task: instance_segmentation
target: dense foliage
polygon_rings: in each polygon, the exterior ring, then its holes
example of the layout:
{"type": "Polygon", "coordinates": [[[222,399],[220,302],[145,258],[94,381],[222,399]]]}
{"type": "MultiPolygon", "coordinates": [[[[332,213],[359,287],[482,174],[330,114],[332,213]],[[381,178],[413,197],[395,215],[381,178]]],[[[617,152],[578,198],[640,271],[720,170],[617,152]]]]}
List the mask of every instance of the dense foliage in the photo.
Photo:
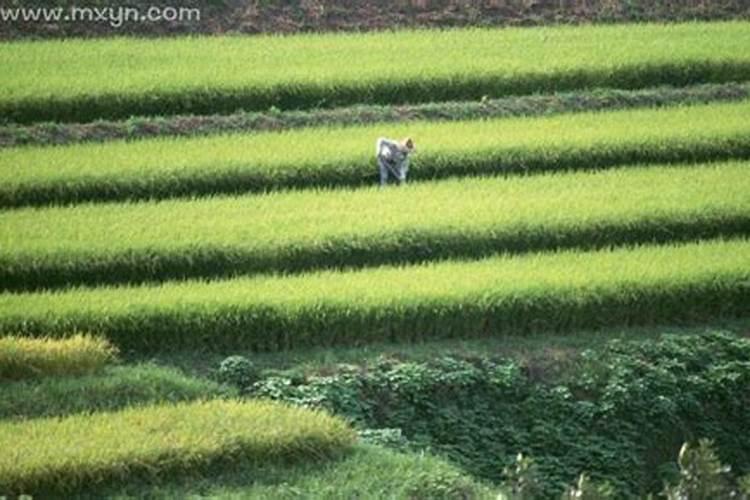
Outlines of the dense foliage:
{"type": "Polygon", "coordinates": [[[386,360],[364,369],[344,369],[333,375],[303,381],[274,376],[246,388],[250,394],[278,399],[309,407],[323,407],[352,420],[360,428],[400,428],[412,447],[437,451],[473,473],[495,481],[503,480],[503,468],[513,464],[518,451],[534,457],[540,472],[545,496],[558,495],[565,484],[570,484],[584,471],[597,481],[606,480],[619,492],[629,495],[660,491],[664,480],[678,480],[678,470],[674,460],[683,442],[701,437],[714,439],[721,459],[732,466],[738,474],[750,471],[750,391],[750,341],[725,333],[709,333],[704,335],[666,336],[652,342],[611,342],[606,348],[584,354],[578,367],[561,380],[532,380],[524,367],[509,361],[444,358],[431,363],[396,363],[386,360]]]}

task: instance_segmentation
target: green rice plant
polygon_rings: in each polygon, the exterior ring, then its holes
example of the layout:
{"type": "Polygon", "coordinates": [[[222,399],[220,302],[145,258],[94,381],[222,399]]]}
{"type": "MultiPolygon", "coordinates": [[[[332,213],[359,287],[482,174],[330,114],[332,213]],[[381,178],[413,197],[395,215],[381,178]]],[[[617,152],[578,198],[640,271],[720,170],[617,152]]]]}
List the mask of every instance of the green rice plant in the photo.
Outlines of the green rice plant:
{"type": "Polygon", "coordinates": [[[406,105],[370,105],[364,104],[326,109],[278,111],[275,107],[265,111],[240,111],[227,115],[178,115],[167,117],[136,117],[125,120],[100,120],[90,123],[63,123],[43,122],[30,125],[9,124],[0,126],[0,148],[23,145],[56,145],[86,142],[102,142],[118,139],[134,140],[159,136],[199,136],[237,132],[282,130],[325,125],[354,125],[379,122],[398,122],[422,120],[439,120],[444,121],[521,116],[532,116],[591,111],[668,106],[739,100],[750,98],[750,83],[731,82],[722,84],[700,84],[683,87],[660,86],[634,90],[598,89],[514,96],[476,101],[455,101],[406,105]]]}
{"type": "Polygon", "coordinates": [[[473,262],[444,262],[405,267],[385,267],[355,271],[328,271],[289,276],[264,276],[208,282],[190,281],[152,285],[0,294],[0,332],[19,332],[29,335],[58,335],[73,329],[100,331],[122,348],[145,352],[183,348],[269,350],[390,340],[408,341],[428,338],[476,336],[537,331],[559,332],[580,329],[676,322],[685,323],[750,314],[750,240],[734,239],[675,245],[588,251],[568,251],[510,256],[504,255],[473,262]]]}
{"type": "Polygon", "coordinates": [[[13,335],[0,337],[0,380],[15,380],[48,376],[80,375],[94,372],[116,359],[117,351],[106,339],[89,335],[76,334],[66,338],[29,338],[13,335]]]}
{"type": "Polygon", "coordinates": [[[450,258],[479,258],[501,251],[519,252],[570,247],[594,248],[612,245],[693,240],[719,236],[750,235],[750,161],[684,166],[633,167],[596,172],[539,175],[531,178],[468,178],[410,185],[400,189],[376,189],[285,192],[259,196],[151,202],[20,209],[0,213],[0,290],[27,290],[83,284],[121,283],[270,272],[295,272],[330,267],[359,267],[450,258]]]}
{"type": "Polygon", "coordinates": [[[69,416],[65,418],[35,419],[19,422],[0,422],[0,443],[5,451],[0,457],[0,491],[7,494],[59,495],[99,484],[127,481],[158,481],[169,476],[187,474],[199,475],[222,466],[239,462],[247,463],[250,469],[267,464],[330,459],[348,451],[355,441],[355,433],[343,421],[322,413],[270,402],[214,400],[207,402],[184,403],[127,409],[119,412],[69,416]]]}
{"type": "Polygon", "coordinates": [[[361,103],[398,103],[470,99],[492,96],[599,87],[635,88],[664,84],[679,86],[703,82],[741,81],[750,78],[750,22],[727,22],[606,26],[567,26],[532,28],[428,30],[362,34],[311,34],[298,36],[192,37],[162,40],[130,38],[3,43],[0,47],[0,65],[5,70],[0,89],[0,119],[25,123],[37,121],[87,121],[99,118],[126,118],[133,115],[222,112],[227,113],[240,109],[252,110],[304,108],[361,103]]]}
{"type": "Polygon", "coordinates": [[[418,180],[482,174],[518,174],[604,167],[639,162],[689,162],[750,157],[750,100],[738,102],[657,109],[647,109],[541,117],[445,122],[388,123],[351,127],[328,127],[268,133],[187,138],[163,138],[131,142],[119,141],[101,144],[82,144],[54,147],[21,147],[0,149],[0,207],[79,202],[85,200],[113,200],[264,191],[283,188],[374,184],[378,181],[373,149],[377,136],[414,136],[417,146],[409,179],[418,180]]]}
{"type": "Polygon", "coordinates": [[[240,498],[250,500],[278,499],[283,500],[316,499],[337,500],[428,499],[432,500],[445,499],[497,500],[497,493],[491,488],[444,459],[425,452],[404,453],[369,444],[357,444],[349,455],[340,460],[325,463],[305,462],[290,466],[268,465],[251,475],[241,468],[218,473],[207,479],[178,478],[156,485],[129,483],[92,491],[88,496],[103,497],[114,499],[151,498],[189,498],[200,492],[201,496],[220,499],[240,498]]]}
{"type": "Polygon", "coordinates": [[[188,376],[177,369],[145,363],[140,364],[106,367],[102,372],[74,377],[53,377],[5,383],[0,392],[0,419],[21,419],[58,416],[107,410],[115,410],[131,406],[195,400],[234,395],[235,391],[212,381],[188,376]]]}

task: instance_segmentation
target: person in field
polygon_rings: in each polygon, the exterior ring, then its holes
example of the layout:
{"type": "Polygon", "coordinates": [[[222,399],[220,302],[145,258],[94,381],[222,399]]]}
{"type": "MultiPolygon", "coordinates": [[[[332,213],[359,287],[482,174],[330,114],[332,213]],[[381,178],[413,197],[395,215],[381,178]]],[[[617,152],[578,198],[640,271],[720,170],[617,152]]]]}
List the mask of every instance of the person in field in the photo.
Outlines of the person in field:
{"type": "Polygon", "coordinates": [[[413,140],[408,138],[398,141],[381,137],[376,140],[376,156],[379,169],[381,187],[386,185],[391,174],[396,179],[400,185],[405,183],[409,167],[409,156],[415,149],[413,140]]]}

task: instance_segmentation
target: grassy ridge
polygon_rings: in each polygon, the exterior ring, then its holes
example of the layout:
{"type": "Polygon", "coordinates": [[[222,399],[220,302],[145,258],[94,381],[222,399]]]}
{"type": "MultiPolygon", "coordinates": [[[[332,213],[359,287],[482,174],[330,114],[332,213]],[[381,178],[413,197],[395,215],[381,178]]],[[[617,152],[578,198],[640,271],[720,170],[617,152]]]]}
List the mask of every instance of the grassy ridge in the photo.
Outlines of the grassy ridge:
{"type": "Polygon", "coordinates": [[[106,339],[79,334],[63,339],[36,338],[36,339],[12,336],[0,337],[0,380],[16,380],[49,376],[82,375],[94,372],[116,359],[117,350],[106,339]]]}
{"type": "Polygon", "coordinates": [[[444,459],[435,457],[429,453],[404,453],[368,444],[358,444],[346,458],[322,463],[309,462],[286,466],[267,466],[254,475],[247,474],[243,469],[217,472],[210,479],[198,480],[192,477],[174,480],[157,485],[131,483],[113,488],[93,490],[93,496],[123,500],[135,498],[191,498],[200,492],[200,496],[214,499],[279,500],[319,499],[334,500],[376,500],[391,499],[407,500],[448,499],[497,500],[497,492],[444,459]]]}
{"type": "Polygon", "coordinates": [[[452,257],[479,257],[502,251],[516,252],[567,247],[591,248],[630,243],[700,239],[713,236],[750,235],[750,161],[690,166],[663,166],[545,175],[527,179],[463,179],[419,184],[383,191],[378,189],[286,192],[263,196],[126,204],[81,205],[67,208],[21,209],[0,213],[0,290],[19,290],[80,284],[118,283],[276,271],[292,272],[327,267],[358,267],[452,257]]]}
{"type": "Polygon", "coordinates": [[[378,122],[399,122],[421,120],[461,120],[504,117],[546,115],[562,113],[621,109],[743,100],[750,97],[750,83],[695,84],[682,88],[665,86],[654,88],[632,90],[602,89],[516,96],[478,101],[439,102],[410,105],[356,105],[344,108],[282,111],[239,112],[228,115],[188,115],[149,117],[134,117],[127,120],[99,120],[95,122],[70,124],[46,122],[27,126],[15,124],[0,126],[0,148],[22,145],[65,144],[84,142],[101,142],[118,139],[138,139],[162,136],[197,136],[237,132],[283,130],[326,125],[354,125],[378,122]]]}
{"type": "Polygon", "coordinates": [[[0,398],[0,419],[17,419],[60,416],[97,411],[115,410],[131,406],[205,399],[234,394],[232,390],[205,379],[189,377],[179,370],[150,364],[107,367],[102,373],[74,377],[52,377],[31,381],[22,381],[4,384],[0,398]]]}
{"type": "Polygon", "coordinates": [[[745,49],[750,43],[750,22],[720,22],[661,25],[589,26],[491,30],[483,29],[335,35],[187,38],[158,41],[123,38],[114,39],[2,43],[0,64],[6,71],[0,89],[0,119],[26,123],[37,121],[84,121],[99,118],[125,118],[132,115],[232,112],[238,109],[261,110],[274,106],[284,109],[367,103],[394,103],[453,100],[594,87],[636,88],[661,84],[684,85],[705,82],[741,81],[750,78],[750,57],[745,49]]]}
{"type": "Polygon", "coordinates": [[[51,147],[19,147],[0,150],[0,207],[113,199],[153,198],[266,190],[293,187],[358,185],[375,183],[377,176],[374,157],[374,140],[381,135],[399,136],[412,135],[417,144],[411,178],[417,180],[478,174],[500,174],[601,167],[637,162],[706,161],[725,158],[750,157],[750,101],[661,109],[633,110],[545,117],[449,122],[422,122],[298,130],[275,133],[188,138],[178,138],[51,147]]]}
{"type": "Polygon", "coordinates": [[[354,444],[354,433],[344,422],[322,413],[266,402],[212,401],[127,409],[120,412],[73,416],[62,419],[37,419],[21,422],[0,422],[0,443],[6,451],[0,458],[0,491],[10,494],[22,493],[40,495],[61,494],[97,484],[141,477],[151,480],[174,474],[195,473],[221,462],[245,461],[255,466],[274,463],[327,458],[341,454],[354,444]]]}
{"type": "Polygon", "coordinates": [[[543,330],[559,331],[602,326],[691,321],[750,313],[750,242],[740,239],[671,246],[659,246],[591,252],[566,252],[509,257],[502,256],[474,262],[451,262],[408,267],[391,267],[345,272],[323,272],[292,277],[257,277],[205,283],[191,281],[153,286],[83,289],[67,291],[0,295],[0,332],[20,332],[33,335],[60,334],[75,328],[102,332],[120,347],[143,351],[184,348],[277,350],[286,348],[393,340],[407,341],[415,339],[543,330]]]}

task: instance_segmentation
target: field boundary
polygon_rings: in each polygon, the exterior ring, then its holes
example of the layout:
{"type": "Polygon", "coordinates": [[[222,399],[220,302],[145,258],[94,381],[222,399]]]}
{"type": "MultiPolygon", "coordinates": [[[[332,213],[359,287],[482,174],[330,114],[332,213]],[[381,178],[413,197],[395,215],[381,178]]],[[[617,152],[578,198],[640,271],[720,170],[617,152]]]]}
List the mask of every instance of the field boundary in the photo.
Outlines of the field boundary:
{"type": "Polygon", "coordinates": [[[686,87],[661,87],[633,90],[609,89],[522,96],[476,101],[459,101],[396,106],[390,105],[356,105],[350,107],[301,111],[280,111],[244,112],[225,115],[181,115],[162,117],[135,117],[122,121],[104,120],[81,124],[48,122],[31,125],[0,125],[0,148],[27,145],[55,145],[116,140],[129,140],[167,136],[180,137],[193,137],[238,132],[256,132],[288,130],[325,125],[357,125],[371,123],[406,122],[424,120],[448,121],[487,118],[549,115],[554,114],[733,101],[750,98],[750,83],[730,83],[722,84],[703,84],[686,87]]]}

